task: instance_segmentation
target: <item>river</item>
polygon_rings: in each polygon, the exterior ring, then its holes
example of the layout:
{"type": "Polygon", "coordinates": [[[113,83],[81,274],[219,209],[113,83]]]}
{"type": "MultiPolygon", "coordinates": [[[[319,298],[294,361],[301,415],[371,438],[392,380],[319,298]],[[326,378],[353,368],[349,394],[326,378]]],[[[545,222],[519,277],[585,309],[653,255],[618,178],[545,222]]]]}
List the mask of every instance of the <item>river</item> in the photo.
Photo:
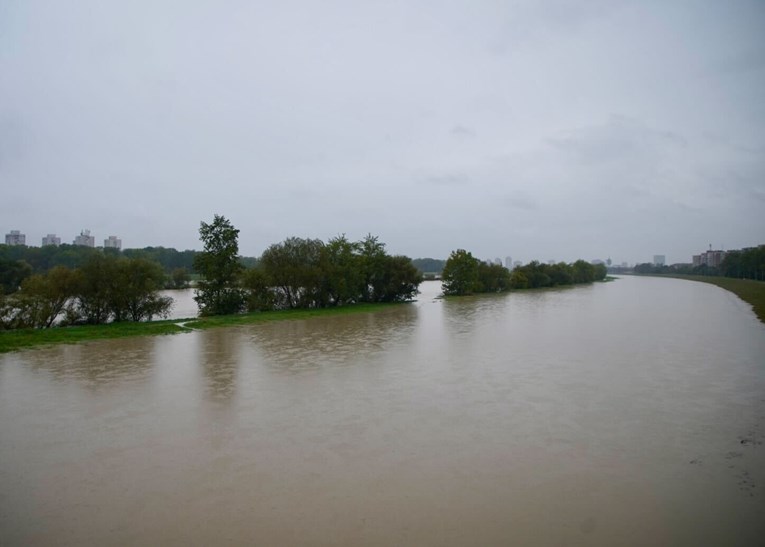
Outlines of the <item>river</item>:
{"type": "Polygon", "coordinates": [[[29,350],[0,356],[0,545],[219,545],[756,545],[765,541],[765,329],[746,303],[716,286],[673,279],[625,277],[613,282],[566,289],[440,300],[437,282],[424,282],[418,302],[375,312],[29,350]]]}

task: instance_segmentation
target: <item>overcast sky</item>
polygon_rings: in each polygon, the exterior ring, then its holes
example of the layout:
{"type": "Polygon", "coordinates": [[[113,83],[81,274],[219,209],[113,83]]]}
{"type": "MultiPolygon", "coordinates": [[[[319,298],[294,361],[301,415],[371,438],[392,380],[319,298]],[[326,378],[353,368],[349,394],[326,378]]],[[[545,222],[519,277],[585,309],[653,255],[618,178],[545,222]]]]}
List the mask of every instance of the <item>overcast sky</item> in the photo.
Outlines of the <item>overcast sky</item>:
{"type": "Polygon", "coordinates": [[[222,213],[239,229],[241,254],[259,256],[267,246],[292,236],[326,239],[342,233],[355,240],[370,232],[380,237],[392,254],[444,258],[455,248],[466,248],[481,258],[561,260],[612,258],[616,263],[650,261],[654,254],[666,254],[668,262],[687,262],[710,244],[728,249],[765,243],[765,1],[364,1],[68,1],[4,0],[0,4],[0,232],[20,229],[34,246],[49,232],[70,243],[81,229],[90,229],[99,244],[109,235],[121,236],[125,248],[156,246],[199,249],[198,224],[222,213]]]}

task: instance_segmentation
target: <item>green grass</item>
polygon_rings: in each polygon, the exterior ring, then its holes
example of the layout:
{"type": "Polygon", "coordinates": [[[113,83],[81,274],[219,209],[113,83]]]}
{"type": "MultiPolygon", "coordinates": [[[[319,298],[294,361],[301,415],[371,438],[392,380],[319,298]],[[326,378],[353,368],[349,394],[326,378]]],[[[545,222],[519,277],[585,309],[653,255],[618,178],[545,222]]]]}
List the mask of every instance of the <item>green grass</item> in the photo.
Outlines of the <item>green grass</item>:
{"type": "Polygon", "coordinates": [[[322,317],[353,314],[377,311],[397,304],[387,304],[377,303],[375,304],[358,304],[333,308],[301,309],[261,312],[244,314],[202,317],[191,320],[184,324],[187,328],[202,329],[258,323],[274,321],[306,319],[316,317],[322,317]]]}
{"type": "Polygon", "coordinates": [[[716,277],[685,275],[671,275],[662,275],[662,277],[669,277],[713,284],[726,290],[732,292],[747,303],[751,304],[755,313],[761,322],[765,323],[765,282],[745,279],[738,279],[723,277],[716,277]]]}
{"type": "Polygon", "coordinates": [[[0,332],[0,353],[8,352],[31,347],[60,344],[71,344],[85,341],[171,334],[186,332],[190,329],[205,329],[276,321],[293,320],[371,312],[389,308],[398,304],[359,304],[335,308],[258,312],[246,314],[169,320],[135,323],[115,323],[103,325],[92,325],[43,329],[24,329],[0,332]]]}

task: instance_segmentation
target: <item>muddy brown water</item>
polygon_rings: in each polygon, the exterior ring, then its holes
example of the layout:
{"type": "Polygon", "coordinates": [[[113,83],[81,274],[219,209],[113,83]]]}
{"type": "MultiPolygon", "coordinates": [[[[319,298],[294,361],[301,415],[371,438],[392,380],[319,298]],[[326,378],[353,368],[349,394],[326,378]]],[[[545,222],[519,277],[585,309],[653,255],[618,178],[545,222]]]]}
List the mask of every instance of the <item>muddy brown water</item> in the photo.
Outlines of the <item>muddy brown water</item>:
{"type": "Polygon", "coordinates": [[[438,283],[424,283],[419,301],[380,312],[39,349],[0,356],[0,545],[219,545],[755,545],[765,541],[765,328],[742,300],[714,286],[678,280],[624,277],[616,282],[563,290],[437,301],[438,283]]]}

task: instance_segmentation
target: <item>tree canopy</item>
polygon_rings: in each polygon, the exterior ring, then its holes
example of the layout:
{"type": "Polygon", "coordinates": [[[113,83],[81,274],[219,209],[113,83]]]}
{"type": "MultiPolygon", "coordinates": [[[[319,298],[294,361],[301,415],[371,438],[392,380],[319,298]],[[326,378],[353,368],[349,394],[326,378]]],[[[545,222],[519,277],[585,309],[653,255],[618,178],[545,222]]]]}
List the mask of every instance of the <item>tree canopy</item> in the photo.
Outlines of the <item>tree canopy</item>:
{"type": "Polygon", "coordinates": [[[369,235],[359,242],[351,242],[343,235],[332,239],[326,244],[320,240],[291,237],[266,249],[255,268],[248,269],[244,277],[244,288],[247,292],[248,309],[254,310],[333,307],[360,302],[391,302],[409,300],[415,296],[422,277],[408,257],[387,255],[384,245],[377,237],[369,235]]]}
{"type": "Polygon", "coordinates": [[[452,252],[445,265],[442,275],[442,290],[445,295],[467,295],[476,293],[501,292],[513,289],[519,289],[549,287],[579,283],[587,283],[604,279],[607,272],[605,265],[601,264],[594,265],[581,260],[568,264],[562,262],[555,264],[544,264],[537,261],[533,261],[524,266],[517,267],[511,272],[503,266],[480,261],[463,248],[452,252]]]}
{"type": "Polygon", "coordinates": [[[226,217],[215,214],[212,224],[201,222],[199,232],[204,249],[194,257],[194,270],[203,277],[198,284],[195,298],[201,315],[216,315],[237,313],[243,309],[245,300],[243,292],[238,285],[240,276],[244,268],[239,260],[238,247],[238,231],[226,217]]]}

